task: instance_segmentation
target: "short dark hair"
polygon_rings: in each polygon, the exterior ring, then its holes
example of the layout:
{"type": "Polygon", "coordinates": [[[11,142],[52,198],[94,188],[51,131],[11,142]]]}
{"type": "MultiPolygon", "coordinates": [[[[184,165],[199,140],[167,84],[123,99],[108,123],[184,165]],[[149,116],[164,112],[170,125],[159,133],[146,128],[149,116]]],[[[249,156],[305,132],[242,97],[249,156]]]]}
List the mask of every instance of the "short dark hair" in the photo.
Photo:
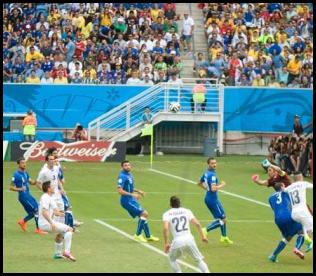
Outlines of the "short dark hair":
{"type": "Polygon", "coordinates": [[[180,199],[176,196],[171,196],[170,201],[170,206],[173,208],[179,208],[181,204],[180,203],[180,199]]]}
{"type": "Polygon", "coordinates": [[[282,182],[276,182],[274,185],[274,187],[276,191],[280,191],[283,184],[284,186],[284,183],[282,182]]]}
{"type": "Polygon", "coordinates": [[[51,156],[55,157],[51,154],[53,153],[50,153],[45,156],[45,161],[48,161],[50,156],[51,156]]]}
{"type": "Polygon", "coordinates": [[[19,158],[18,158],[16,162],[17,162],[18,166],[19,165],[21,161],[25,160],[25,158],[21,157],[19,158]]]}
{"type": "Polygon", "coordinates": [[[213,157],[209,157],[207,160],[207,164],[209,164],[211,160],[217,160],[213,157]]]}
{"type": "Polygon", "coordinates": [[[129,163],[129,161],[127,160],[125,160],[121,162],[121,166],[122,168],[125,163],[129,163]]]}
{"type": "Polygon", "coordinates": [[[49,181],[45,181],[47,182],[42,183],[42,189],[45,194],[47,192],[49,187],[50,187],[51,182],[49,181]]]}

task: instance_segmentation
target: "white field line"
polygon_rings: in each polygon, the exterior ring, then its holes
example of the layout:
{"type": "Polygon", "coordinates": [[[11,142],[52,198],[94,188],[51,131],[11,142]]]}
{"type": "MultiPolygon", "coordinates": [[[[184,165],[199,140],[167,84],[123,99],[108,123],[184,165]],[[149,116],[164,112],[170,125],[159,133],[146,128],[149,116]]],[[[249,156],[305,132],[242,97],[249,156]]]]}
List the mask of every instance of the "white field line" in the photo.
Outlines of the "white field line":
{"type": "MultiPolygon", "coordinates": [[[[264,220],[248,219],[244,219],[238,220],[228,219],[229,223],[274,223],[274,221],[272,220],[264,220]]],[[[127,218],[99,218],[100,220],[111,221],[123,222],[127,221],[131,221],[131,219],[127,218]]],[[[147,221],[152,222],[162,222],[162,220],[160,219],[150,219],[147,221]]],[[[211,219],[199,219],[200,222],[210,222],[213,220],[211,219]]]]}
{"type": "MultiPolygon", "coordinates": [[[[270,207],[269,205],[263,202],[259,201],[243,196],[233,193],[222,190],[219,190],[220,193],[221,191],[224,195],[225,194],[235,197],[248,201],[255,203],[259,205],[266,206],[266,207],[270,207]]],[[[149,169],[149,171],[150,171],[160,174],[170,177],[187,182],[192,184],[196,184],[197,183],[193,181],[188,179],[184,178],[171,174],[157,170],[153,169],[149,169]]]]}
{"type": "MultiPolygon", "coordinates": [[[[123,231],[103,221],[99,219],[94,219],[94,221],[116,232],[130,239],[135,241],[134,237],[123,231]]],[[[163,256],[167,257],[168,255],[162,251],[151,245],[137,241],[136,241],[145,247],[163,256]]],[[[201,272],[198,268],[191,265],[181,260],[177,260],[177,262],[197,272],[201,272]]]]}

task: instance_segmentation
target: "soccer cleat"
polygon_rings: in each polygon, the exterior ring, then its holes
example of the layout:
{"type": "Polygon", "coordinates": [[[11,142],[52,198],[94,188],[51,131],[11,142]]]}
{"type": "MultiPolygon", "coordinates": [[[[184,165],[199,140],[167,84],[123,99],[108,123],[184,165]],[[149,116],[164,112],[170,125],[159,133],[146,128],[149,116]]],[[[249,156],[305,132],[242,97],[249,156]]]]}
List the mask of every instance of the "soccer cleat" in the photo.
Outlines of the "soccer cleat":
{"type": "Polygon", "coordinates": [[[33,232],[36,234],[40,234],[45,235],[49,233],[38,228],[33,232]]]}
{"type": "Polygon", "coordinates": [[[151,236],[147,238],[146,236],[147,241],[159,241],[159,238],[152,235],[151,236]]]}
{"type": "Polygon", "coordinates": [[[84,222],[79,221],[75,220],[73,224],[75,225],[73,226],[79,227],[77,226],[81,226],[84,222]]]}
{"type": "Polygon", "coordinates": [[[267,258],[272,262],[277,263],[278,262],[277,257],[278,256],[272,255],[271,255],[267,258]]]}
{"type": "Polygon", "coordinates": [[[233,241],[232,241],[226,236],[227,237],[221,236],[220,242],[223,242],[229,244],[233,244],[233,241]]]}
{"type": "Polygon", "coordinates": [[[137,242],[138,241],[147,243],[147,240],[141,235],[136,235],[135,233],[134,238],[137,242]]]}
{"type": "Polygon", "coordinates": [[[310,243],[307,247],[305,251],[306,253],[312,250],[313,246],[313,242],[311,243],[310,243]]]}
{"type": "Polygon", "coordinates": [[[23,219],[20,219],[17,223],[20,225],[23,232],[26,232],[27,225],[26,222],[25,223],[23,219]]]}
{"type": "Polygon", "coordinates": [[[76,260],[76,258],[69,253],[71,252],[68,253],[64,252],[63,255],[64,257],[70,260],[75,262],[76,260]]]}
{"type": "Polygon", "coordinates": [[[203,227],[202,230],[203,233],[206,237],[208,233],[206,227],[203,227]]]}
{"type": "Polygon", "coordinates": [[[313,242],[311,238],[307,235],[304,237],[304,243],[308,246],[313,242]]]}
{"type": "Polygon", "coordinates": [[[293,253],[299,257],[300,259],[304,259],[304,253],[299,250],[300,249],[295,248],[293,251],[293,253]]]}
{"type": "Polygon", "coordinates": [[[53,259],[64,259],[66,258],[62,255],[58,255],[56,253],[53,257],[53,259]]]}

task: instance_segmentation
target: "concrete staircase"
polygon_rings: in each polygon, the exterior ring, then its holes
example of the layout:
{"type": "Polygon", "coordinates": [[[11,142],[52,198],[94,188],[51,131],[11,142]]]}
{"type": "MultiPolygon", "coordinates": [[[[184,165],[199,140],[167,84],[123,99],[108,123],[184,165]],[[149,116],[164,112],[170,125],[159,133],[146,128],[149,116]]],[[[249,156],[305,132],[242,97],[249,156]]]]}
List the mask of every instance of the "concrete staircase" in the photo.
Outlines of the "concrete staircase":
{"type": "Polygon", "coordinates": [[[193,43],[192,52],[195,56],[187,56],[185,51],[181,51],[181,59],[184,66],[183,71],[181,77],[184,78],[192,78],[196,77],[193,70],[194,63],[194,59],[197,53],[202,52],[206,58],[208,54],[207,40],[205,37],[205,31],[202,11],[197,7],[197,3],[176,3],[176,13],[180,15],[180,20],[178,21],[179,31],[180,34],[182,30],[182,24],[184,16],[184,12],[189,12],[189,14],[193,19],[195,23],[192,42],[193,43]]]}

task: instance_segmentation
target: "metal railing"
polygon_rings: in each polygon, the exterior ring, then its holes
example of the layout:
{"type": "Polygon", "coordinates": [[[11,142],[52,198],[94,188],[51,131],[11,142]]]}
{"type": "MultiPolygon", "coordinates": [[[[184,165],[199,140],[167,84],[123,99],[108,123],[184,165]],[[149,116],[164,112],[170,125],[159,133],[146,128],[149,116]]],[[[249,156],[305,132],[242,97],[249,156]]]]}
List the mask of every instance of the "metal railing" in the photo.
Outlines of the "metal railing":
{"type": "Polygon", "coordinates": [[[223,129],[222,125],[223,123],[222,116],[219,114],[223,114],[223,86],[217,83],[213,84],[210,83],[204,84],[206,89],[205,98],[205,107],[193,101],[192,90],[196,83],[195,84],[192,78],[189,83],[185,83],[182,85],[177,85],[166,83],[160,83],[148,89],[97,118],[89,123],[88,128],[88,132],[89,140],[95,137],[96,141],[103,140],[111,140],[118,137],[133,128],[140,127],[142,121],[142,117],[145,107],[150,107],[151,112],[154,116],[161,112],[170,112],[169,107],[170,103],[176,102],[180,104],[180,109],[176,114],[187,113],[198,114],[202,112],[205,113],[216,114],[220,116],[219,123],[219,131],[223,129]]]}

